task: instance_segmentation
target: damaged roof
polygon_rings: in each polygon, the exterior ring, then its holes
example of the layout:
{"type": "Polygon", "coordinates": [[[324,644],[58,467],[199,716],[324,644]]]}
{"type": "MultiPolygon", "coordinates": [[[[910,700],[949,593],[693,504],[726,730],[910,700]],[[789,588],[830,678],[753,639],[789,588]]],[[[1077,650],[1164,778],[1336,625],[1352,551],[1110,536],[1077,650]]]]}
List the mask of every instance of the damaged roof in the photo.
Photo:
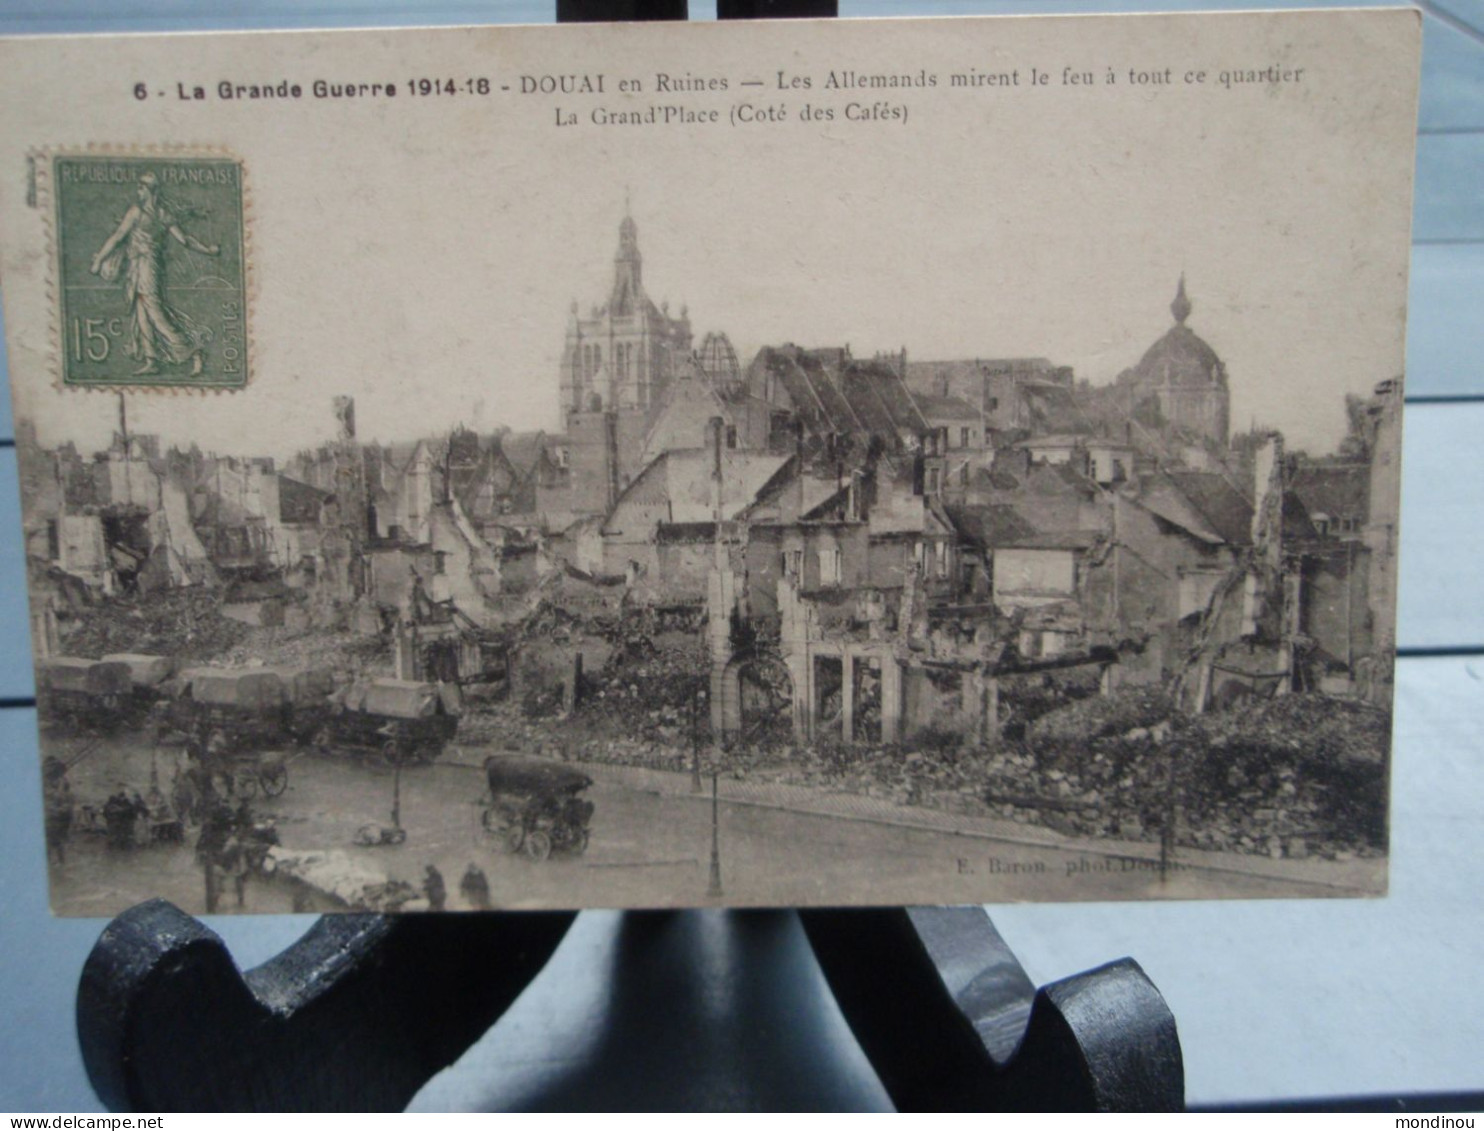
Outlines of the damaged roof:
{"type": "Polygon", "coordinates": [[[841,375],[842,387],[856,413],[864,419],[868,412],[876,411],[877,406],[886,415],[886,430],[919,433],[929,431],[930,427],[896,368],[884,360],[850,362],[841,375]]]}
{"type": "Polygon", "coordinates": [[[750,370],[749,382],[755,384],[758,369],[765,369],[781,383],[804,426],[815,434],[869,432],[895,438],[903,431],[921,433],[930,427],[896,368],[881,360],[852,360],[844,350],[804,350],[792,345],[760,349],[750,370]]]}
{"type": "Polygon", "coordinates": [[[805,351],[791,345],[780,347],[764,347],[755,358],[752,368],[764,367],[775,376],[786,391],[795,411],[808,430],[817,433],[859,431],[862,426],[843,397],[828,378],[823,362],[811,351],[805,351]]]}

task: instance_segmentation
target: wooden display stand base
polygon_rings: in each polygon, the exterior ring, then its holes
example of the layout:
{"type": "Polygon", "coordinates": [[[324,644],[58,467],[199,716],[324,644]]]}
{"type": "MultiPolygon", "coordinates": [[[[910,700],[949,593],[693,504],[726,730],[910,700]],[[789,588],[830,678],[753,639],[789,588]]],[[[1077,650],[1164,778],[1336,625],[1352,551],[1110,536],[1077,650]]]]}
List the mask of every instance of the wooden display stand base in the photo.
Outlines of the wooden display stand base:
{"type": "MultiPolygon", "coordinates": [[[[296,945],[243,975],[216,934],[165,901],[153,901],[122,914],[105,930],[84,968],[78,999],[78,1026],[84,1061],[98,1095],[114,1110],[398,1110],[497,1021],[544,966],[577,916],[572,913],[472,913],[400,916],[352,915],[323,917],[296,945]]],[[[1038,993],[981,908],[891,908],[797,911],[830,989],[889,1097],[900,1110],[1181,1110],[1184,1071],[1174,1020],[1159,994],[1136,964],[1128,958],[1049,985],[1038,993]]]]}

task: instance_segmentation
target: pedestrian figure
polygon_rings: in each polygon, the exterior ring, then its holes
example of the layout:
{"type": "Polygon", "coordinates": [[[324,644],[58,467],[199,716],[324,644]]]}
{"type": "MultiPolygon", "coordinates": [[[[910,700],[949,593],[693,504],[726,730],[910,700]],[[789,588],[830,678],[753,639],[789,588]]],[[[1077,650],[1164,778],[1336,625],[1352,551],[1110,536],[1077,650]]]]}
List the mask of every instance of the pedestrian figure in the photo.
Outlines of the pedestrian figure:
{"type": "Polygon", "coordinates": [[[486,874],[472,862],[464,873],[460,885],[461,894],[469,908],[476,910],[489,910],[491,906],[490,890],[486,874]]]}
{"type": "Polygon", "coordinates": [[[177,817],[184,826],[198,823],[202,816],[201,807],[204,790],[199,783],[199,775],[196,766],[181,767],[178,763],[173,774],[171,793],[171,802],[177,817]]]}
{"type": "Polygon", "coordinates": [[[103,807],[103,816],[106,829],[107,843],[110,849],[120,850],[134,847],[135,837],[135,824],[139,815],[135,805],[124,789],[120,788],[117,792],[108,798],[103,807]]]}
{"type": "Polygon", "coordinates": [[[431,911],[444,911],[446,906],[446,887],[444,879],[439,870],[434,865],[430,864],[426,868],[422,889],[431,911]]]}
{"type": "Polygon", "coordinates": [[[48,756],[43,765],[44,789],[44,817],[45,839],[49,859],[59,864],[65,863],[65,849],[73,822],[75,806],[70,784],[67,779],[67,766],[55,756],[48,756]]]}
{"type": "Polygon", "coordinates": [[[244,841],[244,832],[234,829],[223,845],[217,863],[224,878],[230,876],[234,885],[236,905],[239,909],[244,906],[246,881],[248,874],[248,855],[244,841]]]}
{"type": "Polygon", "coordinates": [[[221,859],[227,842],[233,835],[233,812],[227,803],[218,797],[207,802],[195,851],[197,863],[203,868],[206,894],[206,909],[209,914],[218,911],[221,859]]]}

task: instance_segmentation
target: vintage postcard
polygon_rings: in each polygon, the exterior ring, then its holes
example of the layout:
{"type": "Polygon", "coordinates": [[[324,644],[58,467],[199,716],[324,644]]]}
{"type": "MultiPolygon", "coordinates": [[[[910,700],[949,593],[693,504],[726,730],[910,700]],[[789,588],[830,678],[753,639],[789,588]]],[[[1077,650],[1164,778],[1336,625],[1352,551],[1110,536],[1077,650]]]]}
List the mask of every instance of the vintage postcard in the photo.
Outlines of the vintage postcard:
{"type": "Polygon", "coordinates": [[[160,895],[193,912],[939,903],[1384,894],[1386,884],[1404,328],[1420,18],[1409,9],[1219,14],[71,37],[0,40],[0,264],[24,524],[33,631],[51,893],[56,913],[99,916],[160,895]]]}

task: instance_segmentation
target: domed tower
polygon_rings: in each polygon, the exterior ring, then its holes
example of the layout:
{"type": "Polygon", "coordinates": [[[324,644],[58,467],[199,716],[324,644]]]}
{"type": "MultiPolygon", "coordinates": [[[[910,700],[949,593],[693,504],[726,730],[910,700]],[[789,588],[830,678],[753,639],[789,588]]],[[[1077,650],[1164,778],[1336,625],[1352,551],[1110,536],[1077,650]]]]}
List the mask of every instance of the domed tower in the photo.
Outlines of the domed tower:
{"type": "Polygon", "coordinates": [[[1214,350],[1186,324],[1193,309],[1182,274],[1170,308],[1176,324],[1151,346],[1136,365],[1120,376],[1119,383],[1130,387],[1133,417],[1149,426],[1169,428],[1188,438],[1206,438],[1224,447],[1229,439],[1230,399],[1226,367],[1214,350]]]}

